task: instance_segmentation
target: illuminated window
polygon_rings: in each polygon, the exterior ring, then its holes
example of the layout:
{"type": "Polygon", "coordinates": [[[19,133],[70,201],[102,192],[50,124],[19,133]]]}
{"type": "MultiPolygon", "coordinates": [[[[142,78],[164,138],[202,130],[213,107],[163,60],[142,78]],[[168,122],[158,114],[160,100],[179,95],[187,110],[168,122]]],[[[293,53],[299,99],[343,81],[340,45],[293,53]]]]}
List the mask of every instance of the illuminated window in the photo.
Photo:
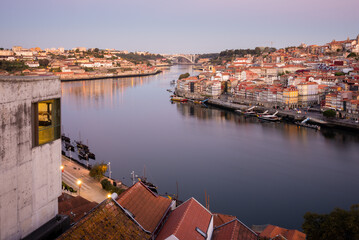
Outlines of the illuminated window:
{"type": "Polygon", "coordinates": [[[60,106],[60,99],[54,99],[33,103],[32,107],[33,119],[33,146],[41,145],[55,140],[60,138],[61,132],[60,134],[61,129],[60,106]]]}

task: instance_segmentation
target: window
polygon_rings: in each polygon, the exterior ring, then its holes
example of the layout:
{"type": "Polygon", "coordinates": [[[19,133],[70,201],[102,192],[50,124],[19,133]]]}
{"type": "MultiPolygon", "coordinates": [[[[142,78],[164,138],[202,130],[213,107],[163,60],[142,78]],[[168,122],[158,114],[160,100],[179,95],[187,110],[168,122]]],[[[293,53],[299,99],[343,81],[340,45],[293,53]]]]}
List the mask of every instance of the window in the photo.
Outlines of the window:
{"type": "Polygon", "coordinates": [[[60,138],[61,133],[60,103],[60,99],[54,99],[33,103],[32,107],[33,123],[33,147],[38,146],[55,140],[60,138]]]}

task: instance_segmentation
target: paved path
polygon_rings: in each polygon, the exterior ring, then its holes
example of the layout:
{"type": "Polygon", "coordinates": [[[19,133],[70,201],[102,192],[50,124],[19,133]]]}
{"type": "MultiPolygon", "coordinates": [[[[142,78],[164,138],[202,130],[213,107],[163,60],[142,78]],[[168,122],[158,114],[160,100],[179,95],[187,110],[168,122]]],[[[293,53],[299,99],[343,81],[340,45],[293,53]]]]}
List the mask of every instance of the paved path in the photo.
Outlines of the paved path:
{"type": "Polygon", "coordinates": [[[90,201],[93,201],[99,203],[106,199],[108,193],[103,189],[100,183],[89,176],[89,170],[81,166],[80,165],[64,156],[62,156],[62,164],[64,167],[64,171],[62,174],[62,181],[68,185],[74,188],[77,192],[79,194],[84,198],[90,201]],[[77,184],[76,184],[79,179],[82,181],[80,192],[79,192],[79,188],[77,184]]]}

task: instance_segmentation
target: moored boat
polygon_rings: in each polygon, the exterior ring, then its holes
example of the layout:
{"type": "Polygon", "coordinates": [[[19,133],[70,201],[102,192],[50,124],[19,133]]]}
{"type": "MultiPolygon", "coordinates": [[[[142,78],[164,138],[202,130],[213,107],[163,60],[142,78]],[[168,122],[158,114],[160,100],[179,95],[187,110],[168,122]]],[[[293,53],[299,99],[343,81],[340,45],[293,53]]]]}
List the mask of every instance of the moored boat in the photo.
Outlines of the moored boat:
{"type": "Polygon", "coordinates": [[[171,97],[171,101],[183,102],[187,102],[188,100],[188,99],[181,97],[171,97]]]}
{"type": "Polygon", "coordinates": [[[280,121],[281,119],[280,117],[276,116],[278,112],[277,110],[274,114],[265,114],[257,117],[259,118],[259,119],[267,121],[280,121]]]}

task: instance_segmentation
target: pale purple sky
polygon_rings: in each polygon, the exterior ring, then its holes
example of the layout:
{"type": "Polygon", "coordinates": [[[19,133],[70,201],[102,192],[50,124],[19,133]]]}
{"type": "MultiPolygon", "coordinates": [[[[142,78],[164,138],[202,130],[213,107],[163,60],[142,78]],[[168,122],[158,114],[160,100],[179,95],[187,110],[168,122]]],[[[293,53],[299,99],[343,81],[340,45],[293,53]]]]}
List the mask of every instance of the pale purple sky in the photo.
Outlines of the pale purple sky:
{"type": "Polygon", "coordinates": [[[334,39],[342,40],[348,37],[355,38],[359,33],[359,0],[222,0],[95,0],[2,0],[0,6],[0,47],[10,48],[16,44],[28,48],[37,46],[41,48],[62,47],[67,49],[81,46],[85,47],[112,48],[133,51],[148,51],[158,53],[203,53],[218,52],[226,49],[251,48],[258,46],[272,46],[276,48],[297,45],[301,43],[314,44],[324,44],[334,39]]]}

